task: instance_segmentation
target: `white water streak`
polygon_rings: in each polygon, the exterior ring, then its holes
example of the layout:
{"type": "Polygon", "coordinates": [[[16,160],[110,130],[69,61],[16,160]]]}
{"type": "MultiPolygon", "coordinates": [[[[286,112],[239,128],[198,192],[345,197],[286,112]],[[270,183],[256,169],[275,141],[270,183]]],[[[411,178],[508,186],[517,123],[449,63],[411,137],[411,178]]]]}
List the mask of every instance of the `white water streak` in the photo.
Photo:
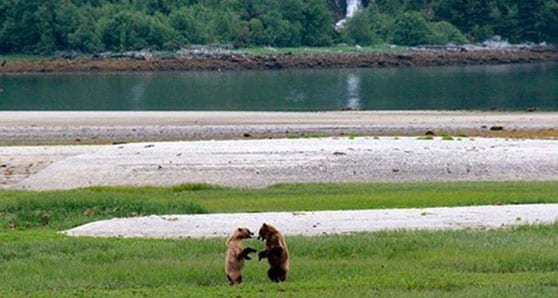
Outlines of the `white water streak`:
{"type": "Polygon", "coordinates": [[[347,77],[347,89],[348,97],[346,107],[355,110],[359,110],[361,107],[360,90],[361,78],[354,74],[349,74],[347,77]]]}
{"type": "Polygon", "coordinates": [[[362,4],[360,0],[347,0],[347,5],[346,18],[350,18],[351,17],[358,11],[362,8],[362,4]]]}
{"type": "Polygon", "coordinates": [[[362,4],[361,0],[347,0],[346,5],[346,13],[345,18],[337,22],[335,26],[339,29],[343,28],[347,20],[353,16],[357,12],[362,9],[362,4]]]}

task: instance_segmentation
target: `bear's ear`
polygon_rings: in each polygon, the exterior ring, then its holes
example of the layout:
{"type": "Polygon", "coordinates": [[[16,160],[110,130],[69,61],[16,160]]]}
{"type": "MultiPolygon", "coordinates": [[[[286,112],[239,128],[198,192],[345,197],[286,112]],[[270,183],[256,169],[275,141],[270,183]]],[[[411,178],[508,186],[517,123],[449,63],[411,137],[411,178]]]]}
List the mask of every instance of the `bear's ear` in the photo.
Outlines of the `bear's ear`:
{"type": "Polygon", "coordinates": [[[242,232],[242,228],[238,227],[240,228],[237,228],[238,233],[239,232],[242,232]]]}
{"type": "Polygon", "coordinates": [[[264,227],[267,227],[267,224],[265,223],[264,222],[262,226],[264,227]]]}

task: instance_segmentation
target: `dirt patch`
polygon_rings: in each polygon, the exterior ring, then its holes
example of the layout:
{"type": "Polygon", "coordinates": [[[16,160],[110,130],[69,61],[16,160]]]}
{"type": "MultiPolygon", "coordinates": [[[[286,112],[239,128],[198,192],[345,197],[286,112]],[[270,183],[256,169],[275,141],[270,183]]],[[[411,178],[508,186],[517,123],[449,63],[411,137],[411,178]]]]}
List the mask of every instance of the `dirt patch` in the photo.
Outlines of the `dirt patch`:
{"type": "Polygon", "coordinates": [[[133,59],[129,58],[111,59],[96,58],[58,59],[8,62],[0,69],[0,73],[43,72],[78,72],[101,71],[181,71],[210,70],[214,71],[237,70],[263,70],[296,69],[347,68],[371,68],[452,65],[497,64],[552,62],[558,61],[558,50],[553,48],[545,49],[534,49],[496,50],[459,51],[412,51],[396,54],[374,53],[321,54],[303,55],[283,54],[273,55],[221,54],[203,55],[181,58],[167,58],[133,59]]]}

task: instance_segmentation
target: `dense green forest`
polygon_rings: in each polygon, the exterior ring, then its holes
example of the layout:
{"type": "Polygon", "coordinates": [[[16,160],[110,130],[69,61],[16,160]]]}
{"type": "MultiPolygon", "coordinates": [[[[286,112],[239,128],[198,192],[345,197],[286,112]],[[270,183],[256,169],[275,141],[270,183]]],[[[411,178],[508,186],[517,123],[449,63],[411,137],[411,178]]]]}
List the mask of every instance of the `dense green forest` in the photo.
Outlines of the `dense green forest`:
{"type": "Polygon", "coordinates": [[[341,43],[368,45],[389,43],[403,45],[478,42],[497,34],[512,42],[558,42],[558,1],[552,0],[363,0],[364,8],[346,23],[343,29],[336,29],[334,24],[345,15],[345,0],[66,0],[1,0],[0,5],[0,54],[50,54],[57,51],[78,51],[87,53],[144,49],[171,50],[192,44],[231,44],[237,47],[243,47],[267,45],[277,47],[324,46],[341,43]]]}

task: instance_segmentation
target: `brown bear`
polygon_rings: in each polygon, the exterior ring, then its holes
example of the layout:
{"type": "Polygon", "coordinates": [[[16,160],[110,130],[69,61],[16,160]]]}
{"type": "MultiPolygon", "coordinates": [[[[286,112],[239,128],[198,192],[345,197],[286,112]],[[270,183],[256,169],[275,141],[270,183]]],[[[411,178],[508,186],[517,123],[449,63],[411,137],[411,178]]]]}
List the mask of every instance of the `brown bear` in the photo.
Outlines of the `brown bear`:
{"type": "Polygon", "coordinates": [[[259,252],[258,256],[260,261],[264,258],[267,258],[270,266],[268,273],[268,277],[274,282],[282,282],[286,280],[289,270],[289,251],[283,235],[278,229],[271,225],[263,223],[259,231],[258,240],[265,240],[265,247],[263,251],[259,252]]]}
{"type": "Polygon", "coordinates": [[[253,252],[257,252],[257,250],[253,248],[244,248],[242,242],[243,239],[251,238],[253,234],[248,228],[243,228],[239,227],[234,231],[226,241],[227,249],[225,261],[225,272],[230,285],[233,285],[242,282],[242,277],[241,272],[244,266],[244,260],[249,260],[252,258],[248,255],[253,252]]]}

